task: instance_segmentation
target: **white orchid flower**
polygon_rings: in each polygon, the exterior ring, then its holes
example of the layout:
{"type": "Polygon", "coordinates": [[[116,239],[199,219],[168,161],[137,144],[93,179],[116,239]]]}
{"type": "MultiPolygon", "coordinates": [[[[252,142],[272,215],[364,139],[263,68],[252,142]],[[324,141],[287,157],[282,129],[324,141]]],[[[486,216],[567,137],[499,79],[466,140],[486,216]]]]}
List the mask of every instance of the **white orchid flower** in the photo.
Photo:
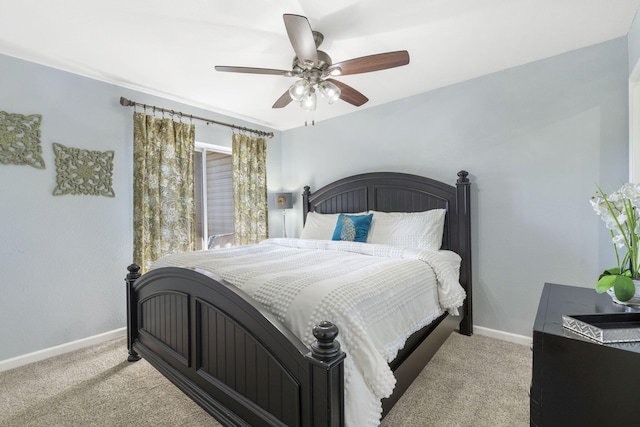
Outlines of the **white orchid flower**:
{"type": "Polygon", "coordinates": [[[612,239],[613,243],[620,249],[624,248],[626,245],[625,236],[624,236],[620,234],[616,234],[612,239]]]}

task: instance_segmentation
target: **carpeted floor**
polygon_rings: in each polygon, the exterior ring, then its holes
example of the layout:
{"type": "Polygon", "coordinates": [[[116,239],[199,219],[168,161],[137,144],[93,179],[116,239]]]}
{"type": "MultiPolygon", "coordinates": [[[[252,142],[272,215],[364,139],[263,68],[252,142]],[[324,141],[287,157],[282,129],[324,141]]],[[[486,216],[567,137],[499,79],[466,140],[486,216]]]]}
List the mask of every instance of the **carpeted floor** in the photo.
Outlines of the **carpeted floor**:
{"type": "MultiPolygon", "coordinates": [[[[143,360],[135,363],[128,363],[124,338],[102,344],[12,370],[0,373],[0,426],[155,426],[220,426],[215,420],[143,360]]],[[[447,341],[397,404],[381,423],[383,427],[467,426],[472,427],[529,426],[529,401],[528,392],[531,376],[531,352],[529,347],[476,335],[468,337],[454,333],[447,341]]]]}
{"type": "Polygon", "coordinates": [[[436,427],[463,426],[467,427],[529,426],[529,390],[532,372],[532,353],[530,347],[476,335],[468,337],[454,333],[450,337],[382,422],[381,427],[421,427],[432,426],[436,427]]]}

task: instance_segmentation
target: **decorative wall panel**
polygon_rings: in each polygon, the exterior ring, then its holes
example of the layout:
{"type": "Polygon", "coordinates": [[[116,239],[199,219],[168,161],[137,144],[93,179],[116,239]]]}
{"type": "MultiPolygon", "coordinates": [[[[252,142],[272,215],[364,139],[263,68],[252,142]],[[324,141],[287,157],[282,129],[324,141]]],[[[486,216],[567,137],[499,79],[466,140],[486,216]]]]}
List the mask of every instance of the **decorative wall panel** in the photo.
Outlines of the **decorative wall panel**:
{"type": "Polygon", "coordinates": [[[57,143],[53,143],[57,176],[57,185],[53,192],[54,195],[64,195],[68,194],[81,195],[100,195],[108,197],[116,197],[112,185],[112,179],[114,151],[99,152],[67,147],[57,143]]]}
{"type": "Polygon", "coordinates": [[[42,115],[32,115],[26,116],[19,114],[11,114],[0,110],[0,163],[4,164],[29,165],[39,169],[44,169],[45,165],[42,155],[40,124],[42,119],[42,115]]]}

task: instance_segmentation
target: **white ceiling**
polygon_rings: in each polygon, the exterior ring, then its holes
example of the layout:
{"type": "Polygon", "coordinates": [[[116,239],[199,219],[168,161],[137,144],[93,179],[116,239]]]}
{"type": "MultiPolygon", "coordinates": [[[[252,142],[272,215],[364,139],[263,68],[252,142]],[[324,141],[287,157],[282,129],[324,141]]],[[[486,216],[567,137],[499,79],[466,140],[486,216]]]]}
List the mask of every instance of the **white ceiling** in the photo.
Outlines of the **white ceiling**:
{"type": "Polygon", "coordinates": [[[290,69],[294,53],[285,30],[282,14],[292,13],[306,16],[314,30],[322,32],[325,38],[321,47],[335,62],[388,51],[408,50],[411,62],[405,67],[337,78],[371,99],[359,108],[341,101],[329,106],[319,99],[314,119],[318,121],[392,101],[483,75],[626,35],[640,4],[640,0],[337,0],[112,0],[97,2],[89,0],[0,0],[0,53],[170,99],[281,130],[302,126],[309,116],[293,102],[283,109],[271,109],[273,104],[295,80],[289,77],[216,72],[213,66],[222,65],[290,69]]]}

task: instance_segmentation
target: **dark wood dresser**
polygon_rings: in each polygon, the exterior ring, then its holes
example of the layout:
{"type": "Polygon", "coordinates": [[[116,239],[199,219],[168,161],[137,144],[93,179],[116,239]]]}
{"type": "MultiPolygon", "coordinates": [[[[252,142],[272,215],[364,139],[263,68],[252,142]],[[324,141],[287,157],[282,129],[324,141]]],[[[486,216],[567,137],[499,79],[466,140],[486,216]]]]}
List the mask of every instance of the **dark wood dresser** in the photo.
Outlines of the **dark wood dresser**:
{"type": "Polygon", "coordinates": [[[581,426],[640,426],[640,342],[616,344],[600,344],[562,327],[562,315],[573,315],[638,311],[613,303],[609,295],[596,293],[594,289],[546,283],[543,290],[533,330],[533,374],[530,393],[530,426],[560,426],[564,427],[581,426]]]}

